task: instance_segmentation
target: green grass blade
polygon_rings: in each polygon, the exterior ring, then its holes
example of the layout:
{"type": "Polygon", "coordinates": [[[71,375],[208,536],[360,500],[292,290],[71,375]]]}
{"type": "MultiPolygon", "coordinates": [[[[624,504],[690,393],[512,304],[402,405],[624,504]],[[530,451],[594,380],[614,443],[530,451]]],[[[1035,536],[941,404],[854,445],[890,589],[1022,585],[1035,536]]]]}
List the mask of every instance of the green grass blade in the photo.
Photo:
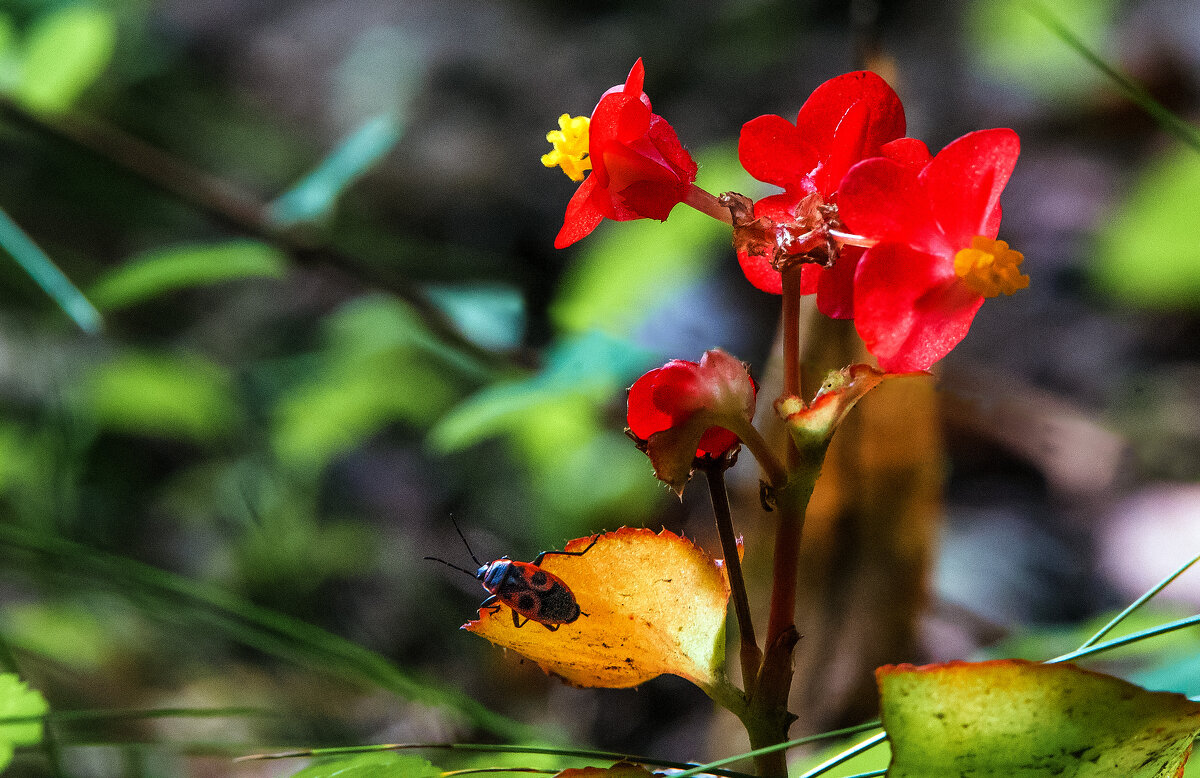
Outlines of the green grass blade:
{"type": "MultiPolygon", "coordinates": [[[[703,773],[714,773],[713,767],[720,767],[744,759],[788,749],[797,746],[821,740],[846,736],[856,734],[879,727],[881,722],[875,721],[838,730],[812,735],[757,749],[702,765],[696,766],[672,775],[672,778],[686,778],[703,773]]],[[[846,760],[859,752],[856,751],[846,756],[846,760]]],[[[827,763],[828,767],[821,765],[826,769],[836,765],[827,763]]]]}
{"type": "Polygon", "coordinates": [[[887,732],[881,732],[858,744],[804,773],[798,778],[814,778],[860,754],[877,746],[887,740],[887,732]]]}
{"type": "Polygon", "coordinates": [[[0,245],[82,330],[91,334],[99,332],[102,327],[102,320],[99,313],[83,294],[11,218],[4,210],[0,208],[0,245]]]}
{"type": "Polygon", "coordinates": [[[1042,3],[1030,2],[1026,4],[1028,11],[1061,40],[1112,81],[1117,88],[1132,102],[1140,107],[1166,130],[1200,153],[1200,129],[1184,120],[1157,101],[1147,90],[1131,78],[1119,71],[1094,52],[1042,3]]]}
{"type": "Polygon", "coordinates": [[[1200,625],[1200,614],[1174,621],[1105,642],[1078,649],[1055,658],[1046,660],[1045,664],[1051,664],[1070,661],[1124,646],[1152,637],[1193,626],[1200,625]]]}
{"type": "Polygon", "coordinates": [[[1085,649],[1096,644],[1122,622],[1126,618],[1160,592],[1182,574],[1200,560],[1200,555],[1197,555],[1176,570],[1138,598],[1095,634],[1079,647],[1085,649]]]}
{"type": "MultiPolygon", "coordinates": [[[[696,764],[633,755],[625,753],[595,750],[497,744],[426,743],[408,744],[378,744],[374,745],[293,750],[277,753],[252,755],[241,757],[236,761],[252,761],[336,756],[379,751],[421,749],[455,750],[477,752],[546,755],[583,759],[598,759],[629,762],[681,770],[702,768],[696,764]]],[[[730,778],[756,778],[751,775],[735,771],[716,769],[703,772],[730,778]]]]}
{"type": "Polygon", "coordinates": [[[221,631],[258,650],[354,681],[374,685],[411,700],[444,708],[478,727],[511,739],[545,738],[544,730],[529,727],[492,711],[465,695],[407,673],[376,653],[315,626],[243,600],[216,587],[179,576],[139,562],[101,552],[73,542],[0,523],[0,546],[23,550],[49,559],[55,568],[69,575],[80,575],[116,588],[144,606],[150,600],[161,606],[158,615],[195,627],[198,622],[221,631]]]}

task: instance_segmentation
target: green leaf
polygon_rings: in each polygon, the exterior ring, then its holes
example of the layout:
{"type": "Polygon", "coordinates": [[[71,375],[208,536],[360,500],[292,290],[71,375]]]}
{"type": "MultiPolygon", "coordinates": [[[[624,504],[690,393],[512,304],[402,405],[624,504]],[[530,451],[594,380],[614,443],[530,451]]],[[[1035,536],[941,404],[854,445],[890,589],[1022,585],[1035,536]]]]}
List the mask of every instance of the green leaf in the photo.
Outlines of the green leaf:
{"type": "MultiPolygon", "coordinates": [[[[704,277],[720,256],[732,262],[729,226],[680,204],[664,223],[646,219],[603,225],[581,243],[581,250],[563,278],[562,291],[549,312],[563,330],[576,332],[595,329],[616,335],[627,335],[669,294],[676,293],[704,277]]],[[[736,164],[736,151],[728,147],[719,147],[696,155],[703,178],[723,184],[705,183],[709,191],[745,190],[742,185],[749,180],[736,164]]]]}
{"type": "Polygon", "coordinates": [[[1099,288],[1122,303],[1146,308],[1196,310],[1200,303],[1200,231],[1195,218],[1195,203],[1200,201],[1200,156],[1188,149],[1179,148],[1154,162],[1139,176],[1126,199],[1106,221],[1096,240],[1096,260],[1092,267],[1092,276],[1099,288]]]}
{"type": "MultiPolygon", "coordinates": [[[[39,692],[30,689],[14,674],[0,674],[0,719],[44,716],[49,711],[49,706],[39,692]]],[[[43,726],[40,720],[20,723],[0,724],[0,770],[4,769],[11,763],[15,746],[34,745],[41,742],[43,726]]]]}
{"type": "Polygon", "coordinates": [[[1200,705],[1178,694],[1146,691],[1123,680],[1064,664],[1048,665],[1014,659],[975,663],[958,662],[917,668],[910,665],[881,667],[877,672],[881,695],[882,719],[894,752],[888,778],[958,778],[964,775],[993,778],[1173,778],[1186,760],[1193,740],[1200,731],[1200,705]]]}
{"type": "Polygon", "coordinates": [[[112,59],[116,40],[116,24],[111,12],[84,5],[67,7],[43,16],[28,33],[19,81],[15,96],[31,110],[56,114],[69,109],[81,93],[96,80],[112,59]]]}
{"type": "Polygon", "coordinates": [[[320,763],[306,768],[294,774],[292,778],[440,778],[442,771],[424,759],[411,755],[386,752],[360,754],[352,758],[320,763]]]}
{"type": "Polygon", "coordinates": [[[232,379],[222,368],[196,355],[181,356],[147,353],[129,353],[99,366],[85,381],[83,387],[84,397],[98,423],[107,428],[137,434],[204,441],[214,440],[230,430],[238,413],[232,390],[232,379]]]}
{"type": "Polygon", "coordinates": [[[326,215],[332,210],[341,194],[356,180],[389,153],[402,136],[402,127],[397,117],[388,114],[370,118],[348,137],[309,174],[272,204],[270,218],[273,223],[282,227],[289,227],[302,222],[312,222],[326,215]]]}
{"type": "MultiPolygon", "coordinates": [[[[443,453],[459,450],[496,435],[513,434],[526,438],[524,430],[531,425],[553,432],[544,421],[547,416],[558,414],[560,418],[552,427],[556,427],[568,417],[578,418],[580,410],[593,418],[587,422],[575,421],[569,428],[583,423],[589,435],[599,430],[594,419],[598,407],[613,400],[647,363],[648,353],[622,340],[594,331],[559,342],[547,355],[545,367],[537,373],[521,378],[494,384],[476,393],[442,417],[428,437],[431,448],[443,453]],[[561,413],[564,408],[577,413],[561,413]]],[[[562,453],[557,447],[547,446],[555,458],[562,453]]]]}
{"type": "Polygon", "coordinates": [[[102,309],[109,310],[130,306],[181,289],[253,277],[280,278],[286,274],[286,259],[280,251],[268,245],[252,241],[233,241],[216,245],[185,245],[142,254],[105,274],[88,291],[93,303],[102,309]]]}
{"type": "Polygon", "coordinates": [[[490,349],[511,349],[519,346],[525,327],[525,305],[520,291],[513,287],[494,284],[473,284],[467,285],[428,287],[425,291],[428,298],[452,320],[459,331],[471,341],[482,347],[490,349]]]}

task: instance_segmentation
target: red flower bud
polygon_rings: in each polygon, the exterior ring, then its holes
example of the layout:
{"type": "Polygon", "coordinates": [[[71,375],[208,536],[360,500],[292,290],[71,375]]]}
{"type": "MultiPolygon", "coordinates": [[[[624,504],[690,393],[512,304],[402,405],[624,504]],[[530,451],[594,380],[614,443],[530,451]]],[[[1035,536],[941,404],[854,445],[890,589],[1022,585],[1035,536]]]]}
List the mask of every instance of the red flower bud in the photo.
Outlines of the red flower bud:
{"type": "MultiPolygon", "coordinates": [[[[632,68],[625,83],[612,88],[603,95],[591,116],[587,131],[587,156],[593,169],[568,203],[564,223],[555,241],[556,248],[564,248],[586,236],[605,218],[622,221],[644,218],[665,220],[674,206],[686,199],[696,177],[697,165],[681,144],[675,131],[667,121],[652,111],[649,99],[643,91],[644,67],[640,58],[632,68]]],[[[549,165],[560,164],[550,155],[542,160],[549,165]]]]}
{"type": "Polygon", "coordinates": [[[738,431],[748,427],[754,414],[757,386],[742,363],[719,349],[706,351],[699,363],[682,360],[673,360],[639,378],[629,391],[627,420],[630,433],[640,440],[651,459],[658,477],[680,492],[689,477],[695,457],[721,457],[738,444],[738,431]]]}

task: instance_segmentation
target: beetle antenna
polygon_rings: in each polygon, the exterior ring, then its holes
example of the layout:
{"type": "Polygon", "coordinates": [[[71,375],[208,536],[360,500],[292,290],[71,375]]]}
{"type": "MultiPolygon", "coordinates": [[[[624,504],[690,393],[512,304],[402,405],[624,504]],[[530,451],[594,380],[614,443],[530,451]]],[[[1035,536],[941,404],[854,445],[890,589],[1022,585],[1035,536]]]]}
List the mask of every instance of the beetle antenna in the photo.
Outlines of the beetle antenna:
{"type": "Polygon", "coordinates": [[[476,573],[448,562],[439,558],[437,558],[428,556],[423,558],[426,560],[437,561],[454,569],[465,573],[469,575],[473,578],[477,577],[476,573]]]}
{"type": "Polygon", "coordinates": [[[478,566],[482,566],[483,564],[474,554],[465,536],[451,513],[450,519],[455,528],[467,549],[472,559],[478,566]]]}

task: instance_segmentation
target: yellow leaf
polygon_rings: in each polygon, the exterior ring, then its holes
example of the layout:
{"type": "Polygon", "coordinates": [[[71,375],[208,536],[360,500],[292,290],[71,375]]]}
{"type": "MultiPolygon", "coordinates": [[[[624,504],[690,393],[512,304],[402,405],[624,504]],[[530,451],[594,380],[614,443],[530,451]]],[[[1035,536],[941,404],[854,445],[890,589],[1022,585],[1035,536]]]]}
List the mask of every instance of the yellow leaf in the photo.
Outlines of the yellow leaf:
{"type": "MultiPolygon", "coordinates": [[[[552,632],[534,621],[517,629],[507,606],[493,613],[484,608],[479,619],[462,627],[537,662],[544,670],[580,687],[630,688],[662,674],[676,674],[708,689],[724,679],[724,628],[729,589],[723,569],[705,552],[689,540],[665,530],[659,533],[646,529],[624,528],[599,535],[594,546],[582,556],[547,555],[540,567],[560,578],[570,589],[584,615],[552,632]]],[[[581,551],[593,538],[579,538],[567,544],[565,551],[581,551]]]]}

